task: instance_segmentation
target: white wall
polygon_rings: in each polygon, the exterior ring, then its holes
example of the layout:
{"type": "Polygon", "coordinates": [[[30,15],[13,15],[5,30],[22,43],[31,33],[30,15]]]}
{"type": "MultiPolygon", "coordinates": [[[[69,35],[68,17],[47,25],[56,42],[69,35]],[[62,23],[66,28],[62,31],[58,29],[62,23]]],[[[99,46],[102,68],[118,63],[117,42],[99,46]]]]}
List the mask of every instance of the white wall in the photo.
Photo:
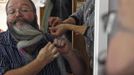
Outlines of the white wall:
{"type": "Polygon", "coordinates": [[[105,75],[103,74],[104,72],[104,65],[99,64],[98,61],[98,60],[103,58],[105,54],[104,54],[100,56],[100,53],[107,50],[107,35],[104,31],[104,24],[102,20],[102,15],[108,12],[109,1],[107,0],[96,0],[96,6],[95,4],[96,9],[95,14],[96,12],[95,17],[95,43],[94,48],[95,46],[94,51],[95,49],[94,54],[94,75],[105,75]]]}
{"type": "Polygon", "coordinates": [[[6,21],[6,16],[5,7],[6,3],[0,3],[0,29],[4,30],[4,32],[7,28],[6,21]]]}
{"type": "Polygon", "coordinates": [[[99,51],[104,50],[107,48],[107,36],[105,32],[104,31],[104,24],[102,20],[102,15],[103,15],[108,12],[108,0],[101,0],[100,3],[100,8],[99,15],[100,13],[99,17],[100,21],[99,22],[99,51]]]}
{"type": "MultiPolygon", "coordinates": [[[[102,16],[108,12],[108,5],[109,7],[108,3],[109,4],[108,0],[101,0],[100,3],[99,16],[99,38],[98,36],[99,40],[98,55],[98,59],[100,60],[104,59],[104,58],[107,54],[107,45],[108,37],[105,31],[104,27],[104,23],[102,19],[102,16]],[[104,54],[104,52],[105,52],[105,53],[104,54]]],[[[99,64],[98,68],[99,70],[98,75],[104,75],[104,70],[105,72],[104,68],[104,64],[99,64]]]]}

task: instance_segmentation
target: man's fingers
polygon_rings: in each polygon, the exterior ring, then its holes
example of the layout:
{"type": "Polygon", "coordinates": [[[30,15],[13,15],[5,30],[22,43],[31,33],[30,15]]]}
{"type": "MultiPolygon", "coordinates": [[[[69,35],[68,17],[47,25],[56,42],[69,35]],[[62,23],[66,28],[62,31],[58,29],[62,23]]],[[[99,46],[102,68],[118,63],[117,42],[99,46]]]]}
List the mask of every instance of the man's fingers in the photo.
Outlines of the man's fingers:
{"type": "Polygon", "coordinates": [[[53,54],[56,54],[57,52],[57,48],[55,47],[52,51],[53,54]]]}
{"type": "Polygon", "coordinates": [[[59,42],[59,46],[62,47],[66,46],[65,45],[65,39],[64,38],[60,38],[59,42]]]}
{"type": "Polygon", "coordinates": [[[60,47],[60,43],[59,39],[54,39],[54,42],[53,42],[56,47],[59,48],[60,47]]]}
{"type": "Polygon", "coordinates": [[[51,45],[51,42],[48,42],[45,47],[42,47],[44,48],[42,49],[47,48],[51,45]]]}
{"type": "Polygon", "coordinates": [[[52,23],[54,19],[53,17],[50,17],[48,20],[49,25],[52,26],[52,23]]]}
{"type": "Polygon", "coordinates": [[[59,17],[55,17],[52,23],[53,28],[54,27],[61,23],[62,22],[60,18],[59,17]]]}
{"type": "Polygon", "coordinates": [[[62,47],[66,44],[65,43],[64,39],[60,39],[62,40],[60,44],[61,48],[62,47]]]}
{"type": "Polygon", "coordinates": [[[54,58],[58,57],[60,54],[58,51],[53,57],[54,58]]]}
{"type": "Polygon", "coordinates": [[[48,20],[48,22],[51,27],[55,26],[55,22],[57,22],[59,18],[57,17],[50,17],[48,20]]]}
{"type": "Polygon", "coordinates": [[[52,24],[52,27],[54,27],[58,25],[59,23],[59,21],[58,20],[54,20],[52,24]]]}
{"type": "Polygon", "coordinates": [[[54,39],[54,44],[58,46],[60,46],[61,41],[58,37],[57,39],[54,39]]]}
{"type": "Polygon", "coordinates": [[[50,32],[56,32],[57,28],[55,27],[49,27],[50,32]]]}
{"type": "Polygon", "coordinates": [[[55,47],[54,44],[51,43],[48,47],[48,50],[51,50],[55,47]]]}
{"type": "Polygon", "coordinates": [[[54,43],[53,41],[54,45],[56,45],[58,41],[57,39],[54,39],[54,43]]]}
{"type": "Polygon", "coordinates": [[[56,46],[57,47],[63,47],[65,44],[65,39],[61,38],[57,39],[54,39],[54,43],[56,46]]]}
{"type": "Polygon", "coordinates": [[[53,30],[50,30],[51,35],[56,36],[57,38],[58,34],[58,31],[55,29],[51,29],[53,30]]]}

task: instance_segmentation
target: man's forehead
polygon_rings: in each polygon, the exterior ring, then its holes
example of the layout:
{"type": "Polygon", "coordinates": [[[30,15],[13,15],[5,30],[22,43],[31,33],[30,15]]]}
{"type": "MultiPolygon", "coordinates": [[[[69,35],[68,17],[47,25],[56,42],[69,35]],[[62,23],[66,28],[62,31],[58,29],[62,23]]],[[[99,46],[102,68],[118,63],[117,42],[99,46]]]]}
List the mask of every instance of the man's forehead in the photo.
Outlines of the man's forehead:
{"type": "Polygon", "coordinates": [[[32,7],[31,4],[29,0],[9,0],[8,7],[10,7],[18,5],[23,5],[27,6],[32,7]]]}

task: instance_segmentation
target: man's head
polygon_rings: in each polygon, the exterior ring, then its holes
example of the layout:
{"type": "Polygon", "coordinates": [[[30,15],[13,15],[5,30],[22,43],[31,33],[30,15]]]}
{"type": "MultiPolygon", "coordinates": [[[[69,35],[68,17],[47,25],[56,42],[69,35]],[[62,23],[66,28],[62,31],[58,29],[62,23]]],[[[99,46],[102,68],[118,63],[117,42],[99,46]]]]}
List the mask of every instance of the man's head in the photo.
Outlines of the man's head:
{"type": "Polygon", "coordinates": [[[27,24],[31,25],[35,28],[38,28],[37,19],[36,10],[35,6],[31,0],[9,0],[6,6],[7,20],[8,27],[11,28],[15,25],[17,28],[20,28],[24,25],[19,25],[21,24],[17,22],[20,22],[22,23],[23,22],[27,24]]]}

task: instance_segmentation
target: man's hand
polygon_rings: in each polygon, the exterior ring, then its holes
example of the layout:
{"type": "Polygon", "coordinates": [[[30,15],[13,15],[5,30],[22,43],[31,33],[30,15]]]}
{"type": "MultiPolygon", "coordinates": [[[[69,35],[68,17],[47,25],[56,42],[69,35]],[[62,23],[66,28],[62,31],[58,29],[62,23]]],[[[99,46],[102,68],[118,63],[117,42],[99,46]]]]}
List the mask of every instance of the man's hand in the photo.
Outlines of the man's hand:
{"type": "Polygon", "coordinates": [[[71,51],[72,53],[72,47],[70,42],[64,37],[61,37],[54,40],[55,47],[56,46],[57,47],[59,52],[60,52],[60,54],[64,55],[68,55],[71,51]]]}
{"type": "Polygon", "coordinates": [[[48,21],[49,27],[54,27],[58,25],[59,24],[63,23],[61,19],[58,17],[49,17],[48,21]]]}
{"type": "Polygon", "coordinates": [[[77,54],[73,49],[71,44],[65,37],[61,37],[54,40],[55,47],[56,46],[57,47],[60,54],[67,60],[69,64],[73,74],[76,75],[85,75],[86,71],[86,67],[85,63],[77,54]]]}
{"type": "Polygon", "coordinates": [[[72,30],[72,25],[73,25],[73,27],[76,22],[74,18],[70,17],[63,21],[58,17],[50,17],[48,21],[49,27],[49,31],[52,35],[56,36],[60,36],[61,35],[67,30],[75,31],[76,30],[72,30]],[[69,26],[70,24],[71,26],[69,26]]]}
{"type": "Polygon", "coordinates": [[[58,25],[54,27],[50,27],[49,30],[51,34],[57,37],[62,35],[62,33],[63,35],[66,30],[65,25],[63,24],[59,24],[61,25],[58,25]]]}
{"type": "Polygon", "coordinates": [[[59,54],[56,47],[54,46],[55,45],[49,42],[46,46],[41,49],[37,57],[38,60],[41,61],[45,62],[47,64],[54,60],[59,54]]]}

